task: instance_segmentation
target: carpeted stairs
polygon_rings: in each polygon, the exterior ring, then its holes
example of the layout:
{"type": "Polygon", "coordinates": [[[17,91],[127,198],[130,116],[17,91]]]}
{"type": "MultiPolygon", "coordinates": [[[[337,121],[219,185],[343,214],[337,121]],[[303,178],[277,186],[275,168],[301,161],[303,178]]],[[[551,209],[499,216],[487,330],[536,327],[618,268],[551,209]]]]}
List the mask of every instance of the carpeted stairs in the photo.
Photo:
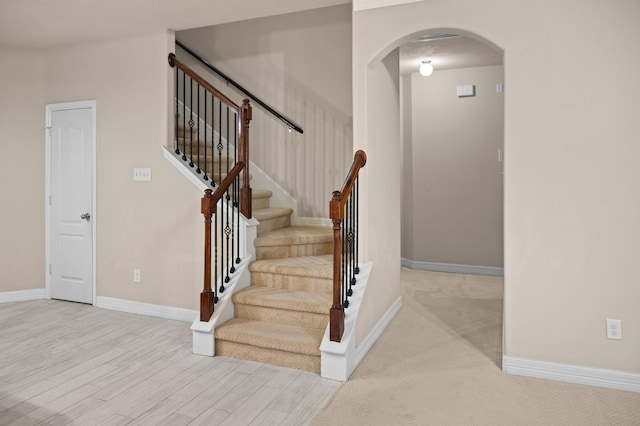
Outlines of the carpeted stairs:
{"type": "MultiPolygon", "coordinates": [[[[233,295],[236,317],[215,329],[215,354],[250,360],[320,373],[320,345],[329,320],[332,294],[332,264],[333,242],[331,228],[291,226],[291,208],[270,207],[271,191],[253,189],[253,215],[260,223],[257,229],[257,238],[254,243],[257,259],[248,267],[251,274],[251,286],[233,295]]],[[[207,169],[217,182],[224,178],[235,162],[214,151],[215,161],[204,158],[205,144],[188,136],[186,142],[179,136],[178,145],[196,164],[200,160],[201,167],[207,169]]],[[[180,123],[178,135],[182,134],[183,129],[180,123]]],[[[208,147],[210,157],[211,147],[209,142],[208,147]]],[[[197,127],[192,130],[197,135],[197,127]]]]}
{"type": "Polygon", "coordinates": [[[331,300],[332,278],[332,230],[328,228],[290,226],[292,209],[269,207],[271,191],[253,189],[253,215],[260,223],[257,232],[258,236],[254,243],[257,259],[248,267],[251,274],[251,286],[234,294],[235,318],[215,329],[216,354],[316,372],[320,373],[320,354],[319,347],[328,323],[331,300]]]}

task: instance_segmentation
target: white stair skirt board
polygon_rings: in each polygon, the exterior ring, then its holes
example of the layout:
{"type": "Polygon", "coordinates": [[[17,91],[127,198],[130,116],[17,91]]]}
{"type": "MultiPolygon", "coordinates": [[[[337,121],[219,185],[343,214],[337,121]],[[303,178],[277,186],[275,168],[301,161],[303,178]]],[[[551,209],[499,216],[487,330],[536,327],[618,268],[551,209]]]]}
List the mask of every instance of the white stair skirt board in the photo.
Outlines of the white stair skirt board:
{"type": "MultiPolygon", "coordinates": [[[[250,162],[250,174],[252,175],[251,184],[252,188],[267,189],[272,191],[271,202],[280,207],[292,208],[293,212],[291,216],[292,223],[297,223],[297,200],[290,195],[284,188],[272,179],[261,169],[252,162],[250,162]]],[[[166,147],[162,146],[163,155],[172,165],[201,191],[203,192],[207,189],[215,189],[202,180],[202,175],[196,173],[195,168],[188,167],[182,159],[180,155],[171,150],[166,147]]],[[[324,226],[322,225],[308,225],[311,226],[324,226]]]]}
{"type": "Polygon", "coordinates": [[[193,168],[186,166],[180,156],[174,152],[163,146],[162,148],[164,157],[182,174],[191,182],[203,193],[206,189],[211,189],[213,188],[206,184],[201,180],[201,175],[198,175],[193,168]]]}
{"type": "Polygon", "coordinates": [[[640,392],[640,374],[628,372],[596,368],[578,366],[519,358],[513,357],[503,356],[502,367],[503,372],[509,374],[553,380],[563,382],[574,383],[625,391],[640,392]]]}
{"type": "Polygon", "coordinates": [[[345,325],[342,342],[330,342],[329,329],[328,325],[320,347],[321,355],[321,377],[341,381],[346,381],[391,321],[402,307],[402,297],[398,297],[357,348],[355,341],[355,324],[357,320],[357,315],[373,264],[370,262],[364,265],[360,265],[360,269],[353,295],[350,299],[349,308],[345,309],[345,325]]]}
{"type": "Polygon", "coordinates": [[[195,310],[152,304],[116,298],[102,296],[98,296],[95,306],[100,308],[125,312],[156,317],[187,322],[192,322],[194,317],[199,313],[195,310]]]}
{"type": "Polygon", "coordinates": [[[500,267],[494,267],[470,265],[439,263],[415,261],[403,258],[401,260],[401,265],[412,269],[429,271],[453,273],[479,275],[504,276],[504,268],[500,267]]]}
{"type": "Polygon", "coordinates": [[[27,301],[45,299],[47,298],[46,289],[42,288],[43,289],[32,289],[28,290],[14,291],[0,292],[0,303],[6,303],[22,301],[27,301]]]}
{"type": "Polygon", "coordinates": [[[252,257],[242,261],[236,268],[236,272],[227,285],[223,294],[219,296],[219,300],[216,305],[214,313],[208,322],[199,321],[199,313],[191,327],[192,332],[193,352],[195,354],[207,356],[215,356],[215,338],[214,336],[215,328],[234,318],[235,314],[235,309],[232,300],[233,294],[247,287],[252,283],[248,266],[254,258],[252,257]]]}

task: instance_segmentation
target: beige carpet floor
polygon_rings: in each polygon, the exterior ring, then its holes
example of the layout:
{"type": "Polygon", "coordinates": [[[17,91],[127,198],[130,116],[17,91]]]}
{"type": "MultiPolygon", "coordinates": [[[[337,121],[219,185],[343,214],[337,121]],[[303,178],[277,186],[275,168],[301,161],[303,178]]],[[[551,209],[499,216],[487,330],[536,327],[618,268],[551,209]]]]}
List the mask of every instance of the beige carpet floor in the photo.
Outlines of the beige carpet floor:
{"type": "Polygon", "coordinates": [[[313,422],[318,425],[604,425],[640,425],[640,394],[510,375],[501,372],[503,278],[419,271],[402,268],[403,307],[360,365],[313,422]]]}

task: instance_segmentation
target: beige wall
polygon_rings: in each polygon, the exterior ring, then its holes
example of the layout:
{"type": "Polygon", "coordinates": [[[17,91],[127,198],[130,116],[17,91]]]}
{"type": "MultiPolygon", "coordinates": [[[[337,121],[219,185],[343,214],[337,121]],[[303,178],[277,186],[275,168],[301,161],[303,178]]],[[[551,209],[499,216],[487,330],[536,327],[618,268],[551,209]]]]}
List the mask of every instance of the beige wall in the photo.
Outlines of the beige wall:
{"type": "Polygon", "coordinates": [[[97,211],[94,216],[97,228],[97,295],[197,310],[202,281],[202,217],[199,212],[201,193],[163,158],[161,148],[167,141],[169,91],[165,89],[171,76],[166,56],[173,48],[173,34],[161,33],[107,42],[66,46],[47,51],[45,103],[95,99],[97,103],[97,211]],[[132,171],[133,167],[151,167],[152,182],[133,182],[132,171]],[[142,283],[133,283],[132,272],[135,267],[141,269],[142,283]]]}
{"type": "Polygon", "coordinates": [[[413,261],[498,267],[503,267],[503,201],[502,162],[498,160],[498,151],[503,146],[503,93],[496,93],[496,83],[503,83],[503,66],[491,66],[437,71],[426,79],[417,72],[402,78],[411,80],[411,92],[403,98],[404,114],[410,114],[410,146],[403,149],[411,154],[405,157],[403,168],[403,224],[402,257],[413,261]],[[475,84],[477,96],[457,98],[456,86],[462,84],[475,84]]]}
{"type": "Polygon", "coordinates": [[[360,343],[400,294],[399,280],[400,264],[401,219],[400,215],[401,193],[400,189],[401,176],[398,172],[401,166],[402,153],[400,147],[401,127],[399,113],[400,104],[399,71],[399,50],[395,49],[380,62],[367,69],[366,78],[366,102],[362,110],[354,109],[354,120],[357,115],[363,114],[368,122],[383,124],[373,132],[363,129],[361,136],[354,133],[354,149],[363,149],[367,155],[367,162],[362,171],[359,185],[360,197],[360,261],[373,261],[372,271],[359,313],[356,329],[356,342],[360,343]]]}
{"type": "MultiPolygon", "coordinates": [[[[304,134],[288,133],[286,127],[254,103],[254,116],[251,126],[251,159],[298,200],[298,216],[328,217],[328,204],[332,191],[340,188],[352,159],[351,44],[351,8],[349,4],[178,32],[176,38],[206,58],[214,65],[266,102],[289,117],[304,129],[304,134]]],[[[238,104],[245,95],[227,89],[221,82],[219,86],[238,104]]],[[[181,59],[199,69],[187,54],[178,49],[177,53],[181,59]]]]}
{"type": "MultiPolygon", "coordinates": [[[[474,32],[505,50],[505,356],[635,372],[640,372],[640,287],[636,268],[640,237],[640,199],[636,194],[640,178],[639,105],[636,94],[640,92],[637,70],[640,66],[639,31],[640,2],[628,0],[605,3],[594,0],[568,1],[542,0],[537,2],[484,0],[481,8],[475,0],[452,2],[433,0],[354,13],[353,79],[354,83],[354,146],[369,145],[370,162],[383,153],[373,134],[386,128],[386,123],[373,121],[363,112],[371,103],[372,90],[368,80],[372,67],[384,54],[424,30],[435,28],[454,28],[474,32]],[[622,319],[623,341],[605,339],[605,318],[622,319]]],[[[371,188],[363,201],[370,207],[369,224],[378,215],[370,208],[390,210],[392,216],[398,216],[400,207],[385,201],[371,188]]],[[[375,262],[372,279],[378,272],[377,263],[399,263],[399,253],[389,253],[390,261],[375,253],[372,241],[368,243],[368,257],[375,262]]],[[[382,310],[392,303],[393,295],[386,294],[368,309],[382,310]]],[[[387,174],[400,176],[399,163],[391,162],[387,174]]],[[[399,278],[394,271],[390,281],[376,282],[376,286],[391,285],[399,278]]],[[[390,235],[376,244],[396,241],[390,235]]],[[[399,192],[399,182],[392,183],[391,188],[399,192]]]]}
{"type": "Polygon", "coordinates": [[[41,51],[0,46],[0,55],[2,62],[0,69],[0,145],[2,152],[0,159],[0,198],[2,205],[0,209],[0,292],[45,288],[44,247],[44,104],[43,100],[44,82],[44,56],[41,51]]]}

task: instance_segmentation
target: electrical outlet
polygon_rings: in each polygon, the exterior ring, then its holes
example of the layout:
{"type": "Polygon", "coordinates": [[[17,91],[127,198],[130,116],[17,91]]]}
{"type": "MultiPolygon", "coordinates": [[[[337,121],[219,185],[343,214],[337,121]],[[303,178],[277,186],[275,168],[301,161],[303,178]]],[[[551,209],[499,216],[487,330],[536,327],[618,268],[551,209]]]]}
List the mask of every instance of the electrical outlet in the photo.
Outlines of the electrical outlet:
{"type": "Polygon", "coordinates": [[[611,339],[622,340],[621,320],[617,319],[606,319],[607,333],[607,338],[611,339]]]}
{"type": "Polygon", "coordinates": [[[151,168],[134,168],[133,171],[133,180],[136,181],[151,181],[151,168]]]}
{"type": "Polygon", "coordinates": [[[137,283],[139,283],[141,280],[141,273],[140,269],[134,269],[133,272],[133,281],[137,283]]]}

